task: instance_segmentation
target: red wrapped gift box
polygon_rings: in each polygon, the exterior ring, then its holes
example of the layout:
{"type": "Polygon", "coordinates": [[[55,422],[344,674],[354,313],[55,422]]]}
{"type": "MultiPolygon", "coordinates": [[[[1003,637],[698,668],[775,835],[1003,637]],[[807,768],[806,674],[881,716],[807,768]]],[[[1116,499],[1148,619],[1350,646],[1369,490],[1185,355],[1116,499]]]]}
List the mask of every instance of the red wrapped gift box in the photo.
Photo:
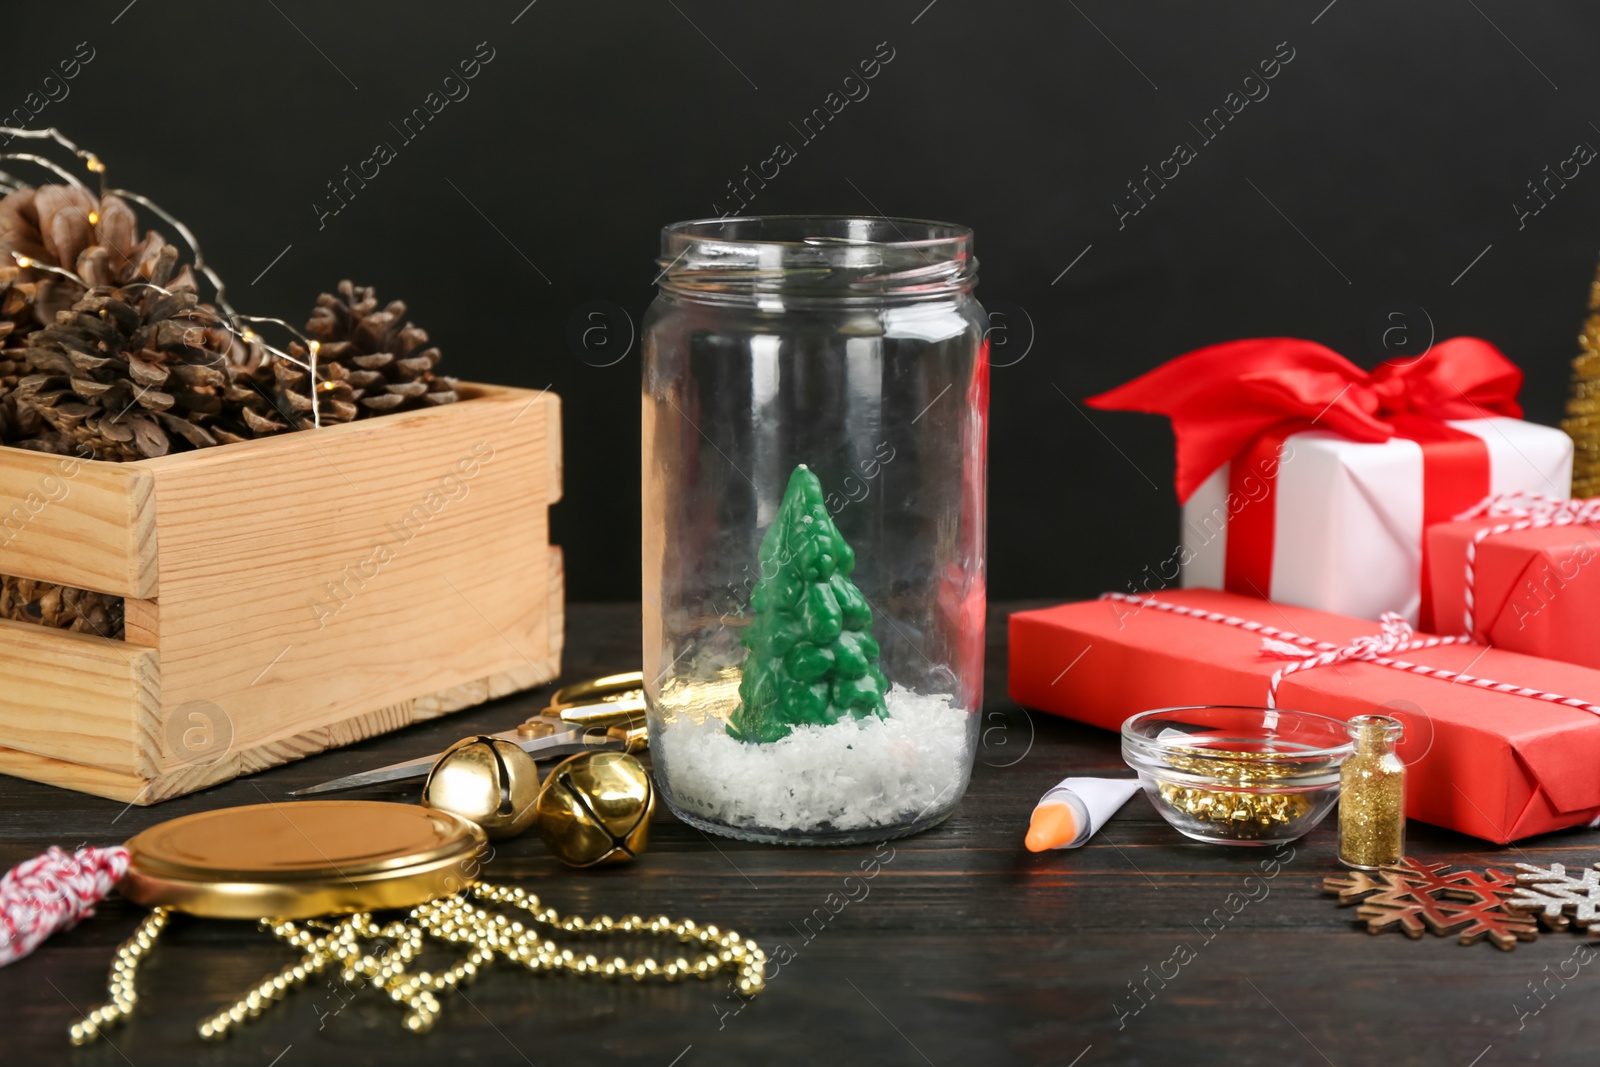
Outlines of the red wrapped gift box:
{"type": "MultiPolygon", "coordinates": [[[[1394,653],[1396,661],[1472,676],[1456,681],[1354,660],[1285,674],[1275,704],[1344,719],[1376,711],[1395,716],[1406,726],[1400,753],[1407,763],[1408,816],[1502,844],[1536,834],[1591,822],[1600,812],[1600,714],[1549,700],[1481,687],[1484,680],[1593,703],[1600,699],[1600,670],[1465,643],[1394,653]]],[[[1264,631],[1286,631],[1343,647],[1378,629],[1368,621],[1211,590],[1164,591],[1153,600],[1260,624],[1253,629],[1117,600],[1090,601],[1013,614],[1009,621],[1011,698],[1023,705],[1115,730],[1133,713],[1154,708],[1200,704],[1266,705],[1271,678],[1289,662],[1263,653],[1264,631]]]]}
{"type": "MultiPolygon", "coordinates": [[[[1600,621],[1600,531],[1585,525],[1568,524],[1494,533],[1477,542],[1473,560],[1471,632],[1472,640],[1495,647],[1600,668],[1600,641],[1595,630],[1600,621]]],[[[1425,533],[1430,576],[1429,589],[1436,627],[1447,632],[1464,632],[1466,627],[1467,553],[1480,531],[1491,526],[1492,519],[1477,519],[1431,525],[1425,533]]]]}

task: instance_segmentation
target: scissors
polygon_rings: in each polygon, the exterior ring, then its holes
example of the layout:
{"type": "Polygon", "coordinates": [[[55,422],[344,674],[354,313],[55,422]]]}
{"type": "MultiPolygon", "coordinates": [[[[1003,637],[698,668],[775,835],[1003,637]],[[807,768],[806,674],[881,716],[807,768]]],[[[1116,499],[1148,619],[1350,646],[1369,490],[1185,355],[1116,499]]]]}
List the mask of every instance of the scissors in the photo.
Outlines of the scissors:
{"type": "MultiPolygon", "coordinates": [[[[628,672],[597,678],[558,689],[545,709],[512,730],[488,735],[517,745],[536,759],[568,755],[591,750],[636,751],[647,744],[646,713],[642,672],[628,672]]],[[[442,753],[435,754],[354,774],[291,792],[290,796],[303,796],[351,789],[427,775],[442,753]]]]}

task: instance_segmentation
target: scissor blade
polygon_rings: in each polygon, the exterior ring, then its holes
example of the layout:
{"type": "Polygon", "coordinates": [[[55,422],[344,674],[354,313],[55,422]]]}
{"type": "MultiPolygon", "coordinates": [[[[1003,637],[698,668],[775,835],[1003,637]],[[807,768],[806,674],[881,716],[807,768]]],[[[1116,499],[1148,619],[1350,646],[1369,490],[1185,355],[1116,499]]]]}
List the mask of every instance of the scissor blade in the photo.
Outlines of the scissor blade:
{"type": "Polygon", "coordinates": [[[289,796],[303,796],[357,788],[426,775],[438,758],[437,754],[350,775],[291,792],[289,796]]]}
{"type": "MultiPolygon", "coordinates": [[[[536,759],[569,755],[591,749],[620,748],[620,744],[604,740],[602,736],[596,734],[592,740],[585,741],[585,730],[571,727],[540,738],[526,738],[513,730],[488,735],[517,745],[536,759]]],[[[347,776],[291,792],[289,796],[303,796],[364,787],[427,775],[442,753],[432,755],[347,776]]]]}

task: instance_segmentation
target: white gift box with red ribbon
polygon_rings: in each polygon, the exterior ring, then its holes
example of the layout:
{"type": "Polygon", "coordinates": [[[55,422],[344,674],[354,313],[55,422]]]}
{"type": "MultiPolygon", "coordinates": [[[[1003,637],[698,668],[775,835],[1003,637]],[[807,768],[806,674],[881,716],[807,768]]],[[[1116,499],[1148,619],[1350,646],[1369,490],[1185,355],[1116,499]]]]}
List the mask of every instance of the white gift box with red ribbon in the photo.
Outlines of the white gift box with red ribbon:
{"type": "Polygon", "coordinates": [[[1293,338],[1258,338],[1218,344],[1189,353],[1087,402],[1100,410],[1156,412],[1171,417],[1177,449],[1176,490],[1184,508],[1182,544],[1174,561],[1128,585],[1131,593],[1152,593],[1180,576],[1185,587],[1215,588],[1369,620],[1393,612],[1431,632],[1423,531],[1431,524],[1451,521],[1492,494],[1569,495],[1573,446],[1564,432],[1522,421],[1517,396],[1523,378],[1520,370],[1487,341],[1460,336],[1436,344],[1419,357],[1390,360],[1367,372],[1324,345],[1293,338]]]}
{"type": "MultiPolygon", "coordinates": [[[[1280,456],[1243,456],[1215,470],[1183,506],[1182,586],[1214,588],[1359,618],[1377,619],[1393,611],[1415,626],[1419,621],[1425,508],[1424,443],[1397,437],[1382,443],[1355,442],[1325,431],[1308,431],[1285,436],[1280,456]],[[1229,526],[1252,524],[1252,509],[1270,510],[1270,539],[1263,560],[1259,541],[1242,560],[1238,545],[1229,553],[1229,526]],[[1276,470],[1270,493],[1263,463],[1276,470]]],[[[1570,489],[1573,441],[1562,431],[1506,417],[1446,421],[1445,425],[1480,439],[1486,454],[1489,494],[1534,493],[1565,497],[1570,489]]],[[[1424,629],[1455,633],[1460,620],[1432,620],[1424,629]]]]}

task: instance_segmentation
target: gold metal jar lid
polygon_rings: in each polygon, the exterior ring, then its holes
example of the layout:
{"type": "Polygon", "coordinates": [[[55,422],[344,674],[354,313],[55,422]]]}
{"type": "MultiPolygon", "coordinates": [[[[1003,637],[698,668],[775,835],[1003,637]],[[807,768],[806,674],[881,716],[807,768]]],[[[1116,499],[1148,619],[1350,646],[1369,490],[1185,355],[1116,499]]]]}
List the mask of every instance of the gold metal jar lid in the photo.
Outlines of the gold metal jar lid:
{"type": "Polygon", "coordinates": [[[295,918],[410,907],[463,889],[477,879],[486,849],[485,833],[471,821],[449,813],[408,804],[333,800],[241,806],[188,815],[147,829],[128,842],[129,868],[118,890],[135,903],[217,918],[295,918]]]}

